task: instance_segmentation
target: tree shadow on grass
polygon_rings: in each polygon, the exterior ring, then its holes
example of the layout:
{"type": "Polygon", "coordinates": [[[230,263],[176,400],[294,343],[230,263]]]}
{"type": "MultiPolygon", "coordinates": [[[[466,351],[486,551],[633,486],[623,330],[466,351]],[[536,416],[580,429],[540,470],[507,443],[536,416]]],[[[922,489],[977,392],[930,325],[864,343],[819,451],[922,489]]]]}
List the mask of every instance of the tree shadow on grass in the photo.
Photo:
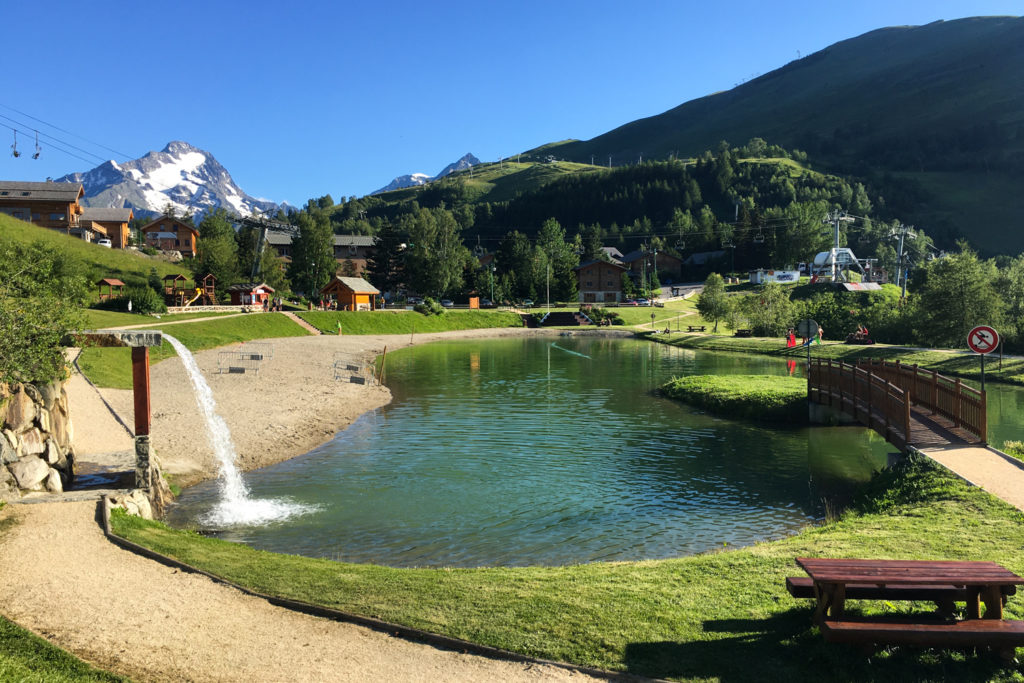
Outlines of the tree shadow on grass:
{"type": "Polygon", "coordinates": [[[656,678],[709,678],[725,682],[754,681],[784,681],[791,683],[808,680],[821,681],[983,681],[1016,679],[1022,671],[1018,665],[1006,666],[992,653],[983,650],[976,654],[946,650],[914,648],[889,648],[871,655],[851,645],[825,642],[816,628],[812,628],[808,609],[796,608],[762,619],[729,619],[704,621],[702,639],[685,642],[643,642],[626,645],[625,664],[629,673],[656,678]]]}

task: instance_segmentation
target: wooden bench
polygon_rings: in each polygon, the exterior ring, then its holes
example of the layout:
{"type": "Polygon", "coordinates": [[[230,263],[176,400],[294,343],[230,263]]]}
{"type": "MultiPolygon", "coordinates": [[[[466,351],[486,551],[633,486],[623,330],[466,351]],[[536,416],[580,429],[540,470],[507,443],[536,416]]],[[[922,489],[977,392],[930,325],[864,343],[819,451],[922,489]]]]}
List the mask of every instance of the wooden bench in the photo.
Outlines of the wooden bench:
{"type": "Polygon", "coordinates": [[[696,326],[691,324],[688,328],[688,332],[703,332],[707,329],[705,325],[696,326]]]}
{"type": "Polygon", "coordinates": [[[1006,661],[1013,660],[1016,647],[1024,646],[1024,620],[974,619],[959,621],[942,621],[928,622],[900,619],[889,621],[865,620],[823,621],[819,626],[826,641],[852,643],[873,646],[884,644],[958,648],[975,647],[991,647],[1006,661]]]}
{"type": "MultiPolygon", "coordinates": [[[[880,585],[869,583],[849,583],[845,589],[845,597],[849,599],[884,600],[932,601],[943,613],[952,614],[955,602],[965,602],[968,598],[967,588],[953,585],[880,585]]],[[[808,577],[786,577],[786,589],[795,599],[815,599],[813,580],[808,577]]],[[[1007,601],[1008,596],[1016,593],[1014,586],[1010,586],[1003,589],[1003,603],[1007,601]]]]}
{"type": "Polygon", "coordinates": [[[734,332],[734,337],[752,337],[752,329],[739,329],[734,332]]]}

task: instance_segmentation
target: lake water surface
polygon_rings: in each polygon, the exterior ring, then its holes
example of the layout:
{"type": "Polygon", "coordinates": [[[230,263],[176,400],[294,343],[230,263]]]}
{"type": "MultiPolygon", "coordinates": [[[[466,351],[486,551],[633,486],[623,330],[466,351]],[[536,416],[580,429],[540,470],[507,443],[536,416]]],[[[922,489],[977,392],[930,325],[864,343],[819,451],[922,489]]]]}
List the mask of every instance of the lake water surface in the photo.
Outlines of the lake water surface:
{"type": "MultiPolygon", "coordinates": [[[[451,341],[415,347],[388,355],[386,382],[395,396],[391,404],[364,416],[328,443],[302,457],[244,475],[255,496],[282,497],[319,507],[316,512],[268,526],[217,530],[220,537],[272,551],[396,566],[560,565],[605,560],[632,560],[673,557],[780,537],[821,518],[824,498],[840,497],[884,465],[891,448],[879,436],[863,428],[769,428],[717,418],[657,395],[656,388],[673,376],[695,374],[790,374],[785,359],[689,351],[639,340],[575,337],[451,341]]],[[[191,526],[215,501],[217,486],[211,481],[188,489],[167,516],[172,525],[191,526]]]]}

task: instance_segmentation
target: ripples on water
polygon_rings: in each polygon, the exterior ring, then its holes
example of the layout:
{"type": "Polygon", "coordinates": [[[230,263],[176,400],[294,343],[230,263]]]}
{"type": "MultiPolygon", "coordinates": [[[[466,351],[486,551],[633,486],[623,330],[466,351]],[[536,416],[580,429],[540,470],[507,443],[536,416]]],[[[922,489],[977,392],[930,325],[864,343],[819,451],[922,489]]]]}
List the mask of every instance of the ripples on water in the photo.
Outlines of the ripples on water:
{"type": "MultiPolygon", "coordinates": [[[[349,561],[404,566],[556,565],[603,560],[630,560],[678,556],[780,536],[807,524],[821,513],[821,499],[882,467],[888,447],[877,436],[860,428],[768,430],[711,417],[655,395],[655,388],[674,375],[716,373],[787,374],[784,360],[698,353],[643,342],[573,337],[556,343],[541,339],[474,340],[418,347],[387,356],[394,402],[363,417],[329,443],[307,455],[245,476],[255,495],[278,496],[322,508],[316,513],[267,527],[226,531],[221,536],[265,549],[349,561]]],[[[169,517],[172,523],[190,525],[211,506],[211,483],[189,489],[169,517]]]]}

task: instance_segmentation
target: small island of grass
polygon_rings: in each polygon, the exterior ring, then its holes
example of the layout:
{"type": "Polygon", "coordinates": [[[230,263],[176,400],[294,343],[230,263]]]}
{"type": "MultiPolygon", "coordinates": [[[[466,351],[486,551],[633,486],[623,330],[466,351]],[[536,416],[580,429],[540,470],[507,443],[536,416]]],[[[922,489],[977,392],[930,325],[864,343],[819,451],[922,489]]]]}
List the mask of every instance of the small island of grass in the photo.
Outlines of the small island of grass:
{"type": "Polygon", "coordinates": [[[776,422],[807,422],[807,386],[805,378],[769,375],[696,375],[673,378],[661,387],[661,391],[667,396],[727,417],[776,422]]]}

